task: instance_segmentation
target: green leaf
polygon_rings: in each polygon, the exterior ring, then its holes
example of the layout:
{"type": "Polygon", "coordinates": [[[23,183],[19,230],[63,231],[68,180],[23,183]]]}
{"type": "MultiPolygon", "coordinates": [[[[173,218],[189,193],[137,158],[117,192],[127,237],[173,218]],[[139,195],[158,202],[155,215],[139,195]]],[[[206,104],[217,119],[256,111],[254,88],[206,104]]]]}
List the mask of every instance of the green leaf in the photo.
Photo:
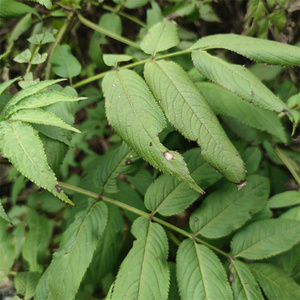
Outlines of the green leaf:
{"type": "Polygon", "coordinates": [[[150,1],[148,0],[114,0],[112,1],[125,7],[129,9],[133,9],[141,7],[145,5],[150,1]]]}
{"type": "Polygon", "coordinates": [[[262,294],[259,286],[252,274],[247,265],[237,260],[231,260],[231,272],[233,276],[232,283],[232,287],[234,299],[239,300],[250,300],[254,299],[259,300],[263,300],[264,298],[262,294]]]}
{"type": "Polygon", "coordinates": [[[31,0],[29,1],[33,1],[45,6],[46,8],[50,10],[52,7],[52,1],[50,0],[31,0]]]}
{"type": "Polygon", "coordinates": [[[0,123],[0,140],[2,141],[0,145],[0,151],[4,157],[8,158],[15,167],[26,177],[39,186],[43,187],[60,199],[68,203],[72,204],[72,203],[59,187],[55,175],[48,165],[42,143],[37,133],[33,130],[31,126],[25,123],[18,121],[1,120],[0,123]]]}
{"type": "Polygon", "coordinates": [[[192,53],[193,63],[200,73],[212,81],[235,93],[240,97],[262,108],[273,111],[280,112],[285,112],[290,114],[289,109],[284,102],[283,102],[267,88],[248,70],[246,68],[239,65],[230,64],[219,58],[211,55],[204,51],[196,51],[192,53]]]}
{"type": "Polygon", "coordinates": [[[221,48],[228,49],[255,61],[284,66],[299,66],[300,62],[300,54],[299,47],[289,45],[273,41],[262,39],[233,34],[219,34],[203,37],[190,48],[194,50],[197,49],[208,49],[221,48]]]}
{"type": "MultiPolygon", "coordinates": [[[[161,215],[168,216],[174,215],[179,213],[185,209],[190,205],[199,197],[199,193],[197,191],[193,190],[184,182],[179,181],[178,179],[167,174],[163,174],[150,185],[145,194],[145,206],[153,213],[159,212],[161,215]]],[[[184,153],[183,156],[186,161],[192,177],[197,183],[205,189],[221,178],[221,175],[215,171],[212,167],[201,158],[201,149],[195,148],[184,153]]]]}
{"type": "Polygon", "coordinates": [[[59,250],[53,255],[53,259],[47,271],[43,276],[37,288],[36,295],[36,299],[45,299],[43,295],[47,289],[49,293],[46,298],[49,299],[72,299],[75,297],[81,281],[92,259],[94,252],[106,226],[108,214],[107,208],[103,202],[94,202],[94,200],[89,199],[87,208],[77,213],[74,221],[63,235],[61,241],[59,250]]]}
{"type": "Polygon", "coordinates": [[[29,227],[29,231],[27,234],[22,250],[22,255],[29,265],[29,270],[35,272],[42,272],[43,268],[39,259],[40,257],[44,256],[46,252],[50,242],[52,235],[54,224],[53,220],[49,220],[45,215],[39,215],[35,210],[30,210],[26,218],[29,227]]]}
{"type": "Polygon", "coordinates": [[[48,55],[47,53],[39,54],[41,53],[37,53],[32,57],[31,62],[32,65],[41,64],[46,61],[48,55]]]}
{"type": "Polygon", "coordinates": [[[2,94],[10,85],[22,77],[17,77],[15,78],[14,78],[5,82],[4,82],[0,84],[0,95],[2,95],[2,94]]]}
{"type": "Polygon", "coordinates": [[[26,4],[11,0],[1,0],[0,3],[0,17],[5,18],[10,18],[19,17],[24,15],[27,13],[32,13],[39,17],[40,18],[39,14],[36,11],[26,4]]]}
{"type": "Polygon", "coordinates": [[[287,137],[284,129],[276,113],[269,111],[253,105],[245,101],[241,101],[239,97],[233,93],[213,83],[205,82],[199,82],[197,86],[208,102],[212,108],[216,115],[220,115],[229,116],[237,119],[241,122],[251,127],[258,129],[262,131],[266,131],[271,134],[279,138],[284,142],[287,142],[287,137]]]}
{"type": "Polygon", "coordinates": [[[0,218],[1,218],[7,222],[9,223],[13,223],[12,222],[10,218],[6,213],[4,209],[2,204],[2,200],[0,198],[0,218]]]}
{"type": "Polygon", "coordinates": [[[54,114],[50,112],[45,111],[41,109],[21,109],[23,110],[19,110],[13,114],[10,118],[10,120],[17,120],[25,122],[40,124],[49,125],[58,127],[73,131],[79,133],[80,133],[80,131],[64,122],[54,114]]]}
{"type": "MultiPolygon", "coordinates": [[[[121,202],[138,209],[142,211],[146,211],[143,200],[142,199],[136,191],[126,183],[120,180],[118,184],[119,191],[116,195],[115,193],[115,198],[116,200],[121,202]]],[[[125,210],[124,213],[132,223],[134,221],[139,217],[136,213],[130,211],[125,210]]]]}
{"type": "Polygon", "coordinates": [[[127,144],[123,143],[120,147],[106,152],[102,160],[98,166],[95,172],[95,185],[101,188],[100,194],[107,193],[114,193],[118,192],[117,181],[118,178],[121,173],[125,174],[130,170],[132,162],[136,159],[136,155],[132,150],[127,144]]]}
{"type": "Polygon", "coordinates": [[[140,46],[145,53],[155,56],[157,52],[165,51],[175,46],[179,43],[179,39],[177,26],[173,23],[165,19],[164,22],[158,23],[151,27],[142,41],[140,46]]]}
{"type": "Polygon", "coordinates": [[[296,220],[300,221],[300,206],[295,206],[297,207],[294,207],[288,210],[280,216],[281,219],[285,219],[296,220]]]}
{"type": "Polygon", "coordinates": [[[255,173],[258,169],[260,165],[262,157],[262,153],[260,149],[257,147],[247,147],[243,153],[242,154],[242,158],[245,163],[248,175],[255,173]]]}
{"type": "Polygon", "coordinates": [[[180,299],[180,297],[177,283],[176,274],[176,266],[175,262],[168,262],[169,267],[170,271],[170,287],[169,291],[168,300],[180,299]]]}
{"type": "Polygon", "coordinates": [[[15,61],[19,63],[30,63],[30,62],[32,55],[31,51],[28,49],[26,49],[15,57],[14,60],[15,61]]]}
{"type": "Polygon", "coordinates": [[[80,74],[82,68],[80,63],[75,56],[71,53],[71,49],[69,45],[65,44],[63,45],[57,45],[51,56],[50,60],[51,66],[52,64],[52,69],[55,74],[61,77],[71,78],[76,76],[80,74]]]}
{"type": "Polygon", "coordinates": [[[195,235],[199,234],[208,238],[219,238],[227,235],[240,227],[245,223],[252,218],[252,215],[260,211],[266,205],[270,189],[270,185],[267,178],[257,175],[252,175],[247,178],[247,184],[243,189],[239,190],[234,186],[228,183],[222,188],[221,188],[207,196],[201,206],[191,215],[190,222],[190,227],[195,235]]]}
{"type": "Polygon", "coordinates": [[[11,51],[8,51],[2,54],[0,54],[0,61],[8,55],[11,51]]]}
{"type": "Polygon", "coordinates": [[[189,174],[185,163],[181,155],[177,152],[169,150],[160,143],[158,135],[166,125],[166,121],[162,111],[156,103],[146,84],[141,77],[131,70],[111,71],[105,76],[102,84],[105,97],[106,112],[108,120],[112,126],[124,141],[130,146],[144,159],[156,168],[161,170],[166,173],[171,173],[181,180],[186,182],[194,189],[199,192],[204,192],[196,184],[189,174]]]}
{"type": "Polygon", "coordinates": [[[54,84],[63,80],[65,79],[59,79],[57,80],[49,80],[43,81],[34,85],[28,87],[15,94],[7,104],[3,110],[2,114],[5,116],[8,116],[7,111],[15,106],[18,102],[27,97],[30,96],[34,95],[46,88],[54,84]]]}
{"type": "Polygon", "coordinates": [[[269,200],[268,205],[269,208],[279,208],[293,206],[299,204],[300,204],[300,193],[297,191],[288,191],[281,193],[274,196],[269,200]]]}
{"type": "Polygon", "coordinates": [[[34,296],[36,287],[41,276],[41,274],[37,272],[18,272],[14,278],[14,282],[16,289],[19,294],[23,295],[25,299],[29,299],[33,297],[34,296]]]}
{"type": "Polygon", "coordinates": [[[145,78],[168,119],[184,136],[190,140],[196,141],[202,149],[202,157],[222,173],[228,180],[238,184],[245,180],[245,172],[243,163],[237,151],[229,140],[210,107],[202,95],[183,69],[174,62],[158,61],[148,62],[145,66],[145,78]]]}
{"type": "MultiPolygon", "coordinates": [[[[20,110],[25,110],[23,109],[29,110],[33,109],[47,106],[61,102],[75,102],[77,101],[87,99],[84,97],[73,97],[62,93],[51,91],[44,91],[27,97],[23,99],[16,105],[7,110],[6,115],[10,116],[16,112],[20,110]]],[[[32,86],[28,87],[29,88],[32,86]]]]}
{"type": "Polygon", "coordinates": [[[120,55],[110,54],[104,54],[103,57],[104,63],[108,66],[116,66],[121,62],[125,62],[129,61],[133,59],[133,57],[128,55],[122,54],[124,55],[118,54],[120,55]]]}
{"type": "Polygon", "coordinates": [[[28,13],[18,22],[12,31],[11,34],[8,39],[8,42],[11,43],[18,40],[20,36],[30,28],[32,23],[32,14],[30,13],[28,13]]]}
{"type": "Polygon", "coordinates": [[[231,242],[232,255],[249,259],[262,259],[287,251],[300,241],[300,229],[299,231],[300,221],[277,219],[272,219],[270,220],[264,220],[255,222],[236,233],[231,242]]]}
{"type": "Polygon", "coordinates": [[[31,44],[39,45],[43,45],[43,44],[55,42],[56,39],[55,38],[53,34],[49,32],[43,32],[45,33],[36,34],[27,39],[31,44]]]}
{"type": "Polygon", "coordinates": [[[263,290],[265,295],[270,299],[283,300],[299,300],[299,292],[300,286],[286,274],[283,270],[276,267],[270,264],[260,263],[256,263],[254,264],[249,264],[248,267],[252,272],[257,279],[263,290]]]}
{"type": "Polygon", "coordinates": [[[122,245],[119,240],[122,240],[123,234],[124,223],[122,215],[119,208],[111,204],[108,208],[108,222],[106,228],[101,237],[99,241],[96,249],[91,263],[86,275],[88,277],[97,285],[113,268],[115,264],[122,245]]]}
{"type": "Polygon", "coordinates": [[[132,225],[132,233],[136,238],[132,248],[122,263],[115,282],[111,299],[123,299],[125,296],[129,299],[158,299],[160,300],[167,299],[169,286],[169,270],[167,262],[168,252],[168,243],[166,234],[163,228],[158,224],[150,222],[150,220],[140,216],[132,225]]]}
{"type": "Polygon", "coordinates": [[[6,221],[1,218],[0,219],[0,258],[1,256],[0,263],[0,267],[1,273],[7,274],[10,270],[12,267],[16,257],[15,252],[15,246],[14,239],[12,234],[7,232],[8,226],[9,225],[6,221]]]}
{"type": "Polygon", "coordinates": [[[226,276],[225,271],[219,259],[210,249],[203,245],[199,245],[189,239],[182,242],[178,250],[176,259],[177,273],[177,278],[181,300],[190,300],[194,299],[197,300],[212,299],[227,300],[234,299],[226,276]]]}

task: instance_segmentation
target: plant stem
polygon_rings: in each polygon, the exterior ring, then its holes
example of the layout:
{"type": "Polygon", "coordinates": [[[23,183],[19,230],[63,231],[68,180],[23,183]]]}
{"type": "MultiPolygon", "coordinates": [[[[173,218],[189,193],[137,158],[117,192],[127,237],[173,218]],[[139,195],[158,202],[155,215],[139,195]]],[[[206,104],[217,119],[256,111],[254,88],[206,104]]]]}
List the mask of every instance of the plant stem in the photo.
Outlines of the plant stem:
{"type": "Polygon", "coordinates": [[[141,49],[139,45],[136,43],[122,36],[112,32],[92,22],[85,18],[80,14],[78,14],[78,17],[82,24],[86,25],[88,27],[105,35],[121,42],[129,46],[131,46],[137,49],[141,49]]]}
{"type": "MultiPolygon", "coordinates": [[[[96,75],[90,77],[84,80],[80,81],[73,85],[74,88],[77,88],[84,85],[100,79],[104,77],[109,71],[105,71],[107,72],[100,73],[96,75]]],[[[190,50],[182,50],[184,51],[173,52],[175,53],[170,53],[157,57],[156,60],[159,60],[168,58],[181,55],[188,54],[192,51],[190,50]]],[[[150,59],[147,59],[132,63],[118,68],[118,70],[124,69],[128,69],[136,67],[136,66],[144,64],[151,60],[153,58],[148,58],[150,59]]]]}
{"type": "Polygon", "coordinates": [[[145,28],[148,26],[143,22],[136,18],[126,13],[119,11],[114,8],[107,5],[102,5],[103,9],[107,10],[113,13],[118,14],[123,17],[124,17],[141,26],[145,28]]]}
{"type": "Polygon", "coordinates": [[[68,18],[67,20],[61,28],[54,43],[51,46],[47,52],[48,52],[48,58],[46,68],[45,78],[47,81],[50,77],[51,67],[50,59],[52,54],[56,47],[61,41],[64,35],[72,21],[74,16],[75,12],[71,12],[68,16],[68,18]]]}
{"type": "Polygon", "coordinates": [[[116,200],[109,198],[105,196],[100,196],[93,192],[62,182],[57,182],[61,188],[64,188],[92,198],[99,199],[103,200],[103,201],[117,206],[121,208],[132,212],[136,214],[144,217],[149,218],[157,223],[161,224],[161,225],[174,231],[186,237],[196,241],[204,245],[228,258],[230,258],[229,254],[223,251],[196,237],[192,234],[180,228],[161,219],[136,208],[116,200]]]}

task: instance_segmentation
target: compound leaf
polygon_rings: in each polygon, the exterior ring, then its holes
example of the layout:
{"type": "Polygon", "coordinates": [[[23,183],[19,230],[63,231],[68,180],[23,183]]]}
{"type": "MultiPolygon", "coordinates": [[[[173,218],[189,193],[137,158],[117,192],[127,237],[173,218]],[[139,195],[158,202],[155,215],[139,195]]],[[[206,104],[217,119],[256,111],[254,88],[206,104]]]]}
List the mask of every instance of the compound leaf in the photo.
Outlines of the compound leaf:
{"type": "Polygon", "coordinates": [[[46,286],[38,286],[36,296],[39,299],[45,299],[39,297],[39,293],[42,293],[45,288],[49,290],[49,296],[55,299],[74,299],[81,281],[92,259],[95,250],[107,223],[108,212],[106,205],[102,202],[94,202],[94,200],[89,199],[87,208],[77,213],[74,221],[70,226],[67,231],[63,234],[59,250],[53,255],[53,259],[47,271],[43,276],[41,280],[46,286]],[[42,280],[45,275],[49,279],[46,281],[42,280]]]}
{"type": "Polygon", "coordinates": [[[218,257],[208,248],[206,246],[197,244],[191,240],[184,240],[181,244],[178,250],[176,260],[177,274],[177,278],[181,299],[186,300],[197,300],[214,299],[227,300],[234,299],[226,276],[225,271],[218,257]]]}
{"type": "Polygon", "coordinates": [[[240,227],[250,219],[251,219],[253,214],[258,212],[263,209],[267,202],[270,189],[270,185],[268,179],[259,175],[252,175],[247,178],[247,184],[243,189],[239,190],[234,186],[228,183],[222,188],[221,188],[207,196],[205,200],[199,208],[191,215],[190,222],[190,227],[195,234],[199,234],[208,238],[219,238],[228,234],[240,227]],[[234,223],[232,220],[234,215],[234,223]]]}
{"type": "Polygon", "coordinates": [[[55,175],[49,166],[47,161],[42,142],[37,133],[29,124],[19,121],[0,120],[0,151],[4,157],[8,158],[15,167],[26,177],[36,184],[46,189],[60,199],[68,203],[72,204],[72,203],[59,187],[55,175]]]}
{"type": "Polygon", "coordinates": [[[158,224],[150,222],[150,220],[140,216],[133,224],[132,229],[132,234],[137,238],[132,248],[122,263],[115,282],[111,299],[123,299],[125,296],[129,299],[159,299],[163,300],[168,298],[169,280],[169,270],[167,262],[168,250],[168,243],[166,234],[162,227],[158,224]]]}
{"type": "Polygon", "coordinates": [[[141,43],[141,47],[144,52],[151,55],[155,56],[157,52],[161,52],[162,51],[167,50],[177,45],[179,42],[178,30],[176,25],[170,21],[164,20],[163,22],[158,23],[151,27],[149,31],[144,38],[141,43]]]}
{"type": "Polygon", "coordinates": [[[8,111],[14,107],[18,102],[25,98],[36,94],[44,89],[61,81],[65,79],[59,79],[57,80],[46,80],[30,86],[22,90],[13,96],[7,104],[3,110],[2,114],[5,116],[9,115],[8,111]]]}
{"type": "MultiPolygon", "coordinates": [[[[192,189],[184,182],[179,181],[178,179],[167,174],[163,174],[150,185],[145,194],[145,205],[152,213],[159,212],[161,215],[168,216],[174,215],[179,213],[185,209],[190,205],[199,197],[199,193],[192,189]]],[[[210,165],[201,158],[201,148],[196,148],[190,150],[183,154],[184,159],[186,161],[192,177],[198,185],[203,187],[205,189],[221,178],[221,174],[216,172],[210,165]]]]}
{"type": "Polygon", "coordinates": [[[253,299],[262,300],[264,299],[260,290],[259,286],[248,267],[243,263],[237,260],[231,260],[231,264],[232,266],[231,271],[233,275],[232,283],[232,287],[234,299],[243,300],[251,300],[253,299]]]}
{"type": "Polygon", "coordinates": [[[279,112],[285,112],[291,115],[286,104],[283,102],[276,96],[256,77],[247,69],[239,65],[230,64],[219,58],[211,55],[204,51],[196,51],[192,53],[193,63],[200,73],[212,81],[236,94],[240,97],[258,106],[268,110],[279,112]]]}
{"type": "Polygon", "coordinates": [[[192,188],[201,193],[203,191],[194,181],[191,177],[182,156],[177,151],[170,151],[160,143],[158,135],[166,125],[166,121],[163,113],[155,101],[146,84],[141,77],[131,70],[111,71],[104,77],[103,84],[104,94],[106,99],[105,104],[108,121],[124,141],[130,146],[144,159],[157,168],[166,173],[171,173],[181,180],[187,182],[192,188]]]}
{"type": "Polygon", "coordinates": [[[145,78],[168,119],[185,137],[198,143],[202,149],[202,157],[217,169],[230,181],[238,184],[245,180],[245,172],[243,162],[239,154],[226,135],[217,118],[200,92],[184,70],[180,66],[173,62],[161,61],[152,61],[145,64],[145,78]]]}
{"type": "Polygon", "coordinates": [[[255,260],[270,257],[288,250],[300,241],[300,223],[299,221],[284,219],[272,219],[270,220],[264,220],[255,222],[236,233],[231,242],[232,255],[249,259],[253,259],[255,260]]]}
{"type": "Polygon", "coordinates": [[[281,269],[270,264],[262,263],[256,263],[254,264],[249,264],[248,267],[252,272],[258,281],[268,299],[285,300],[289,299],[290,300],[299,300],[299,292],[300,286],[287,274],[281,269]]]}
{"type": "Polygon", "coordinates": [[[217,85],[213,83],[205,82],[198,82],[197,86],[208,102],[212,108],[215,114],[229,116],[237,119],[241,122],[249,126],[260,130],[265,131],[281,139],[282,142],[287,142],[287,139],[285,131],[276,113],[261,108],[253,105],[248,102],[242,100],[236,95],[230,91],[217,85]]]}
{"type": "Polygon", "coordinates": [[[218,34],[205,37],[201,39],[192,46],[191,49],[205,49],[222,48],[230,50],[235,52],[248,58],[256,61],[270,64],[274,64],[284,66],[298,66],[300,63],[300,54],[299,47],[289,45],[273,41],[245,36],[233,34],[218,34]]]}

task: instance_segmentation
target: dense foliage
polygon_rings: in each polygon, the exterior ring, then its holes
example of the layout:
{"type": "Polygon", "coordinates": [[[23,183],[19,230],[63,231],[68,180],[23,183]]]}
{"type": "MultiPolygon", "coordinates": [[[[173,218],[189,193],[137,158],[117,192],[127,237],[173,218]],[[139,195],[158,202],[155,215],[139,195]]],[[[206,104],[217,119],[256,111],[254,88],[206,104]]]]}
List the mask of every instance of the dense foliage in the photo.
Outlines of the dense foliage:
{"type": "Polygon", "coordinates": [[[256,0],[227,2],[206,0],[183,1],[117,0],[110,1],[52,0],[15,1],[0,0],[1,29],[0,140],[1,165],[0,224],[0,293],[24,299],[209,299],[299,299],[300,267],[300,174],[299,133],[300,106],[299,77],[300,55],[297,22],[300,10],[295,1],[256,0]]]}

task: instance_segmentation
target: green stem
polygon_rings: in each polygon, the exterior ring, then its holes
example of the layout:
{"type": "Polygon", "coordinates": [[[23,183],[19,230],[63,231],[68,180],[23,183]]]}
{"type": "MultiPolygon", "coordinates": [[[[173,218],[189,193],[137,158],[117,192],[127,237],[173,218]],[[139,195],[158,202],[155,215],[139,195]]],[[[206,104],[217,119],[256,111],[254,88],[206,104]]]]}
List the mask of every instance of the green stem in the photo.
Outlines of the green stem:
{"type": "Polygon", "coordinates": [[[161,219],[136,208],[116,200],[109,198],[105,196],[100,196],[93,192],[62,182],[57,182],[61,188],[69,189],[70,190],[89,197],[102,200],[107,203],[115,205],[121,208],[132,212],[136,214],[144,217],[149,218],[157,223],[161,224],[161,225],[174,231],[186,237],[196,241],[204,245],[228,258],[230,258],[229,254],[219,249],[200,239],[196,237],[192,234],[180,228],[161,219]]]}
{"type": "MultiPolygon", "coordinates": [[[[110,71],[106,71],[106,72],[101,73],[90,77],[84,80],[80,81],[73,85],[74,88],[77,88],[84,85],[100,79],[104,77],[110,71]]],[[[192,51],[190,50],[182,50],[184,51],[173,52],[175,53],[170,53],[157,57],[156,60],[166,59],[172,57],[181,55],[188,54],[192,51]]],[[[132,63],[118,68],[118,70],[124,69],[128,69],[133,68],[139,65],[142,65],[146,63],[152,59],[150,58],[148,59],[147,59],[132,63]]]]}
{"type": "Polygon", "coordinates": [[[82,24],[83,24],[92,29],[105,35],[121,42],[129,46],[131,46],[137,49],[141,49],[139,45],[136,43],[122,36],[112,32],[92,22],[85,18],[80,14],[78,14],[78,17],[82,24]]]}
{"type": "Polygon", "coordinates": [[[51,66],[50,59],[52,54],[56,47],[61,41],[63,37],[70,25],[74,17],[75,13],[76,12],[72,12],[68,15],[68,19],[67,20],[61,28],[54,43],[51,46],[48,51],[48,59],[46,67],[45,79],[47,80],[50,78],[51,66]]]}
{"type": "Polygon", "coordinates": [[[102,8],[111,12],[119,15],[126,18],[139,25],[145,28],[148,26],[143,22],[136,18],[126,13],[122,12],[117,9],[117,10],[114,8],[107,5],[103,5],[102,8]]]}

